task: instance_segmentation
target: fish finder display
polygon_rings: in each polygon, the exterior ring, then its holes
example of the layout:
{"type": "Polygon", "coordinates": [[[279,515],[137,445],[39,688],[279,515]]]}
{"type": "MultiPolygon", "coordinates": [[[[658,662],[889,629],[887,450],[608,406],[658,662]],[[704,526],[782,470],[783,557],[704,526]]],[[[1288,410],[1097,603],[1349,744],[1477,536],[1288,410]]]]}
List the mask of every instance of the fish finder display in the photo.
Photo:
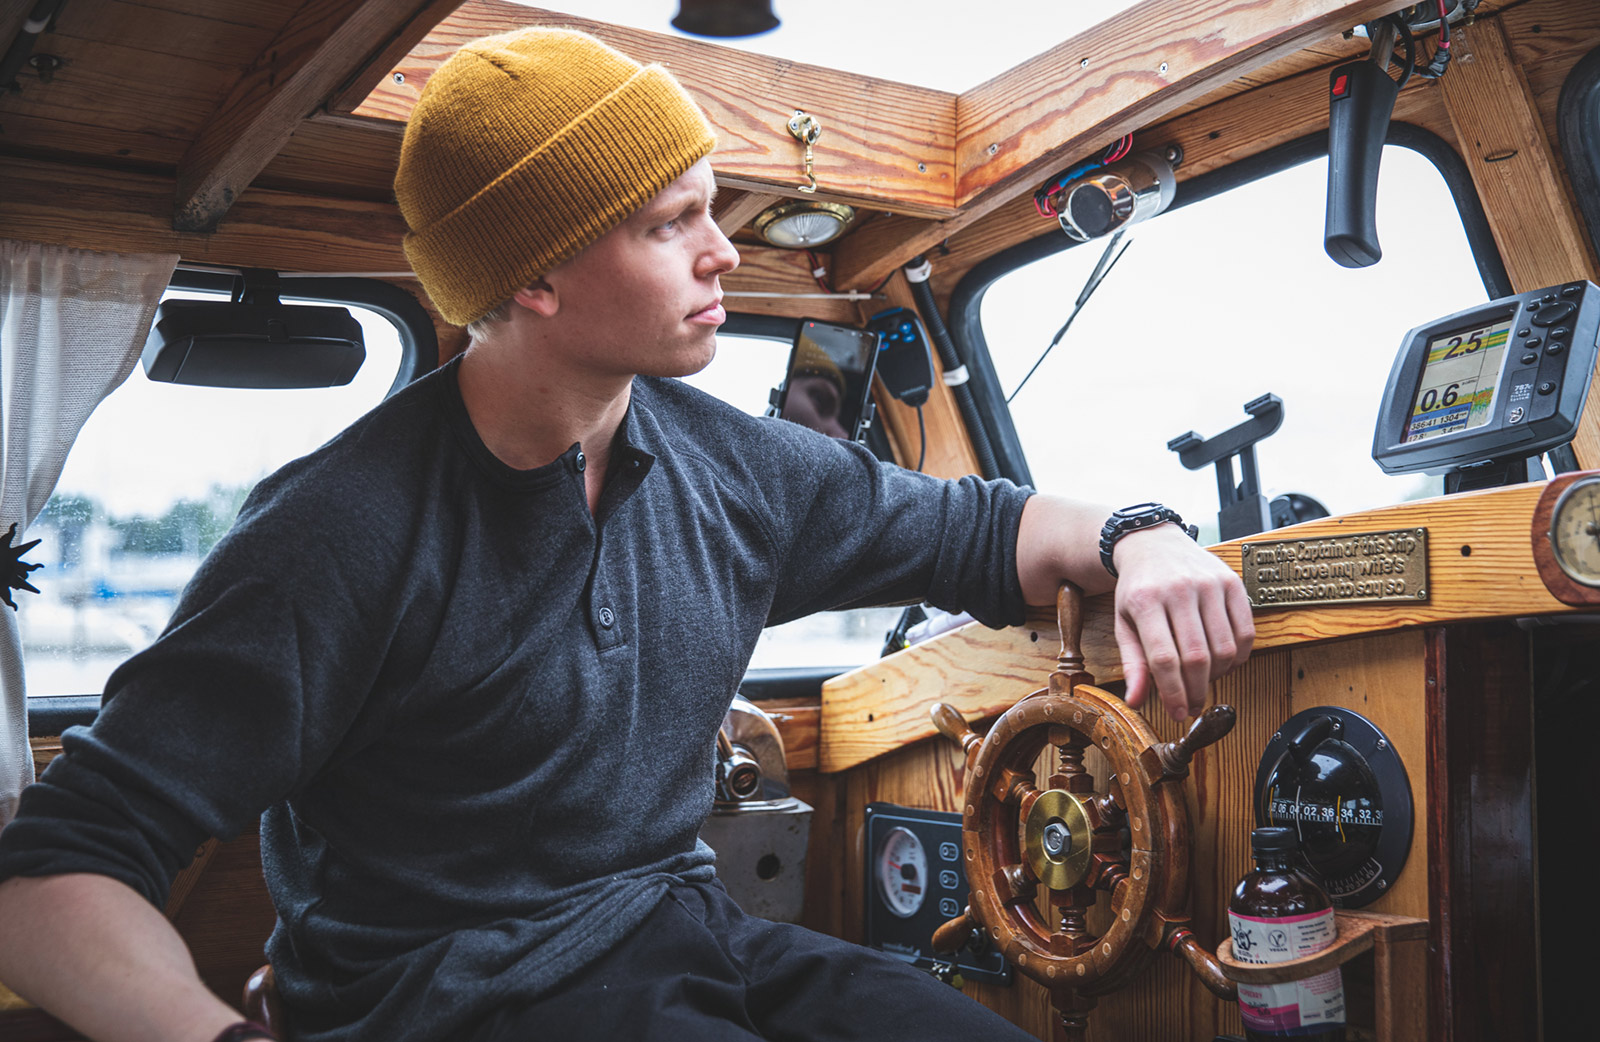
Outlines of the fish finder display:
{"type": "Polygon", "coordinates": [[[1438,337],[1429,342],[1417,394],[1407,421],[1403,441],[1408,444],[1447,434],[1479,427],[1488,422],[1491,416],[1512,323],[1510,317],[1474,328],[1438,337]]]}

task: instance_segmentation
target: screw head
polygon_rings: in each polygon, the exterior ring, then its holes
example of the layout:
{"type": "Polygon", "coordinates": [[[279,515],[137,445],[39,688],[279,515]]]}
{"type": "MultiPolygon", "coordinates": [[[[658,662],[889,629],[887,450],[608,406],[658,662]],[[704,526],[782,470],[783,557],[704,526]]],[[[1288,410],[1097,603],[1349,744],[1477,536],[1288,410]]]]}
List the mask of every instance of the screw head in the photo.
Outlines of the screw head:
{"type": "Polygon", "coordinates": [[[1071,836],[1069,831],[1063,823],[1056,821],[1046,826],[1043,832],[1042,840],[1045,851],[1052,856],[1058,856],[1064,853],[1070,846],[1071,836]]]}
{"type": "Polygon", "coordinates": [[[1376,748],[1380,750],[1386,749],[1388,745],[1387,741],[1381,737],[1376,744],[1376,748]]]}
{"type": "Polygon", "coordinates": [[[926,173],[927,168],[925,163],[919,162],[917,165],[917,171],[920,173],[926,173]]]}
{"type": "Polygon", "coordinates": [[[997,143],[991,143],[987,149],[988,155],[995,155],[999,151],[999,147],[997,143]]]}
{"type": "Polygon", "coordinates": [[[1162,62],[1159,67],[1159,72],[1163,74],[1167,73],[1169,66],[1167,62],[1162,62]]]}
{"type": "Polygon", "coordinates": [[[405,83],[405,76],[403,72],[397,71],[393,73],[393,81],[397,86],[405,83]]]}
{"type": "Polygon", "coordinates": [[[1080,69],[1087,69],[1089,66],[1089,58],[1083,58],[1080,62],[1080,69]]]}

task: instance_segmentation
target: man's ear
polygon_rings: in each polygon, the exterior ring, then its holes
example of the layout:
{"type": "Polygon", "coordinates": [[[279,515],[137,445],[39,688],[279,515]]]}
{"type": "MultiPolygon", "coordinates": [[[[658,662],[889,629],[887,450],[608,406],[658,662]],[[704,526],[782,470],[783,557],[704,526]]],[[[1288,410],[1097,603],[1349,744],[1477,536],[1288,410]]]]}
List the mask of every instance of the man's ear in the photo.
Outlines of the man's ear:
{"type": "Polygon", "coordinates": [[[516,291],[512,298],[518,304],[529,309],[539,316],[545,318],[553,317],[559,309],[559,301],[556,291],[542,276],[516,291]]]}

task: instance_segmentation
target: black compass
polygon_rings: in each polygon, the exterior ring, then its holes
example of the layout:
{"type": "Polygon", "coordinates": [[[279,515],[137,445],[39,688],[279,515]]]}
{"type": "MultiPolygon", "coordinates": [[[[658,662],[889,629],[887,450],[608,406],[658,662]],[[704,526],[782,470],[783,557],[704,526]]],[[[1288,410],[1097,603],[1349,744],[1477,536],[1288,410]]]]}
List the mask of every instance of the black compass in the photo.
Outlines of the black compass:
{"type": "Polygon", "coordinates": [[[1413,817],[1411,795],[1403,763],[1383,733],[1361,715],[1339,706],[1309,708],[1286,721],[1266,746],[1254,784],[1257,825],[1290,827],[1299,836],[1301,857],[1338,907],[1355,908],[1372,903],[1390,888],[1405,865],[1410,845],[1413,817]]]}

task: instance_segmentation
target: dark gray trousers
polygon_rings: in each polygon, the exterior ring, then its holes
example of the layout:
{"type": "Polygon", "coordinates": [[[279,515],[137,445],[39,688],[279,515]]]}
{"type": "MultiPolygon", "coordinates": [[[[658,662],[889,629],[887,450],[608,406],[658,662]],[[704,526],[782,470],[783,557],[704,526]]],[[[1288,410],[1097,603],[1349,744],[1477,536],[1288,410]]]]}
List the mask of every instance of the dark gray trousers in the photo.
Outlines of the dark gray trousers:
{"type": "Polygon", "coordinates": [[[469,1034],[470,1042],[584,1042],[616,1039],[637,1042],[803,1042],[973,1040],[984,1042],[1034,1042],[1033,1037],[932,976],[886,955],[799,927],[746,916],[718,884],[673,886],[632,936],[550,996],[498,1010],[469,1034]]]}

